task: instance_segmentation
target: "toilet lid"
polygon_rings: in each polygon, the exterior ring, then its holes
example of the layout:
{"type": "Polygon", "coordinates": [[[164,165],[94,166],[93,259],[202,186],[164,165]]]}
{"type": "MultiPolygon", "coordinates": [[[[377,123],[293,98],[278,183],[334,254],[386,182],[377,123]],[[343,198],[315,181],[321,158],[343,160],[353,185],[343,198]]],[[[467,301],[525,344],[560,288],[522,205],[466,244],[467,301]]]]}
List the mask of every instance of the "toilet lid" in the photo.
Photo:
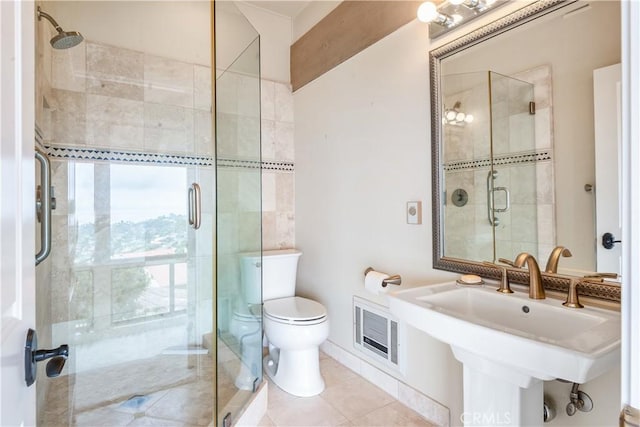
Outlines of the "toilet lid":
{"type": "Polygon", "coordinates": [[[303,321],[301,322],[316,320],[320,319],[326,316],[326,310],[323,305],[315,301],[296,296],[265,301],[263,307],[265,315],[275,319],[291,321],[303,321]]]}

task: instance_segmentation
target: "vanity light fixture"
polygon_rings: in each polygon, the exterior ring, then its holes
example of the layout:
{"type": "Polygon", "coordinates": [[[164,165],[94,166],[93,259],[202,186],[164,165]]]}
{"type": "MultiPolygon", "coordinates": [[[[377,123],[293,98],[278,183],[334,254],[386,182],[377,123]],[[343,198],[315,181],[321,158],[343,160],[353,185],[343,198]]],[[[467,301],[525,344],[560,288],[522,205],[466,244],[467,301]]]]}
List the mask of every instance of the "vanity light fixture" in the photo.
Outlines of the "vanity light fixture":
{"type": "Polygon", "coordinates": [[[421,4],[418,9],[417,14],[418,19],[423,22],[429,23],[429,28],[430,38],[435,38],[447,32],[463,22],[467,22],[485,13],[489,10],[506,3],[506,0],[444,0],[437,5],[432,1],[427,1],[421,4]]]}
{"type": "MultiPolygon", "coordinates": [[[[466,7],[470,9],[478,12],[482,12],[492,5],[496,0],[465,0],[461,2],[457,3],[451,3],[451,0],[450,1],[451,4],[461,4],[466,7]]],[[[457,2],[458,0],[454,0],[457,2]]]]}
{"type": "Polygon", "coordinates": [[[428,23],[434,22],[435,23],[448,28],[456,24],[454,17],[438,12],[437,7],[433,2],[428,1],[421,4],[418,9],[417,14],[418,19],[423,22],[428,23]]]}
{"type": "Polygon", "coordinates": [[[443,123],[445,124],[457,126],[463,126],[469,123],[473,123],[474,117],[472,114],[467,114],[461,111],[460,110],[461,106],[461,102],[457,101],[451,109],[445,109],[443,116],[443,123]]]}

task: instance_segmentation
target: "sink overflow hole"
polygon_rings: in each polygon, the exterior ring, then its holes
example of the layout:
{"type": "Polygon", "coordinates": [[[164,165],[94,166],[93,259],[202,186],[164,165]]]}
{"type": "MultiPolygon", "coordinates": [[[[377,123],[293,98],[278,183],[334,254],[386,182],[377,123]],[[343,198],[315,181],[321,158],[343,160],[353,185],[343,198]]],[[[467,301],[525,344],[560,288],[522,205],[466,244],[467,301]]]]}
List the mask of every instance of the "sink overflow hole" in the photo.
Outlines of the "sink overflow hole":
{"type": "Polygon", "coordinates": [[[529,307],[525,305],[526,306],[522,306],[522,311],[525,313],[529,313],[530,309],[529,307]]]}

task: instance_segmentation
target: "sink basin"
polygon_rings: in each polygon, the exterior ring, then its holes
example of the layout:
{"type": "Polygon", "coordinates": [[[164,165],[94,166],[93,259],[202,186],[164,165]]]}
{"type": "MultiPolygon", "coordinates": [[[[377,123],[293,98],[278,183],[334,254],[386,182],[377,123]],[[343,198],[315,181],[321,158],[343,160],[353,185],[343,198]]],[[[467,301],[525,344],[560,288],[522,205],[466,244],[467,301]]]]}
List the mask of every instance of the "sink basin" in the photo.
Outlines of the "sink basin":
{"type": "Polygon", "coordinates": [[[562,306],[562,301],[553,299],[533,300],[523,293],[503,294],[496,292],[497,286],[460,286],[455,281],[443,284],[418,287],[390,294],[390,309],[400,319],[441,341],[450,344],[456,358],[464,363],[481,368],[485,373],[506,379],[522,387],[529,387],[533,379],[550,380],[557,378],[579,383],[585,383],[618,364],[620,359],[620,313],[613,311],[589,307],[581,309],[572,309],[562,306]]]}

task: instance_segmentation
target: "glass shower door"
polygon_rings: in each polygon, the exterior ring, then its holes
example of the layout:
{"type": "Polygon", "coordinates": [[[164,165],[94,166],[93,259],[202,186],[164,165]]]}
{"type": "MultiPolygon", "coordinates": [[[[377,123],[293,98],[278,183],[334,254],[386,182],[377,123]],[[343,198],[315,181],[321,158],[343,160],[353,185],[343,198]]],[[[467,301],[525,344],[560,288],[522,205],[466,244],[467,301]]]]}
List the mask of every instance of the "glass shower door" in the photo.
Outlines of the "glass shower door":
{"type": "Polygon", "coordinates": [[[217,301],[218,349],[217,372],[218,425],[235,421],[262,383],[262,356],[261,269],[260,261],[262,245],[261,180],[260,69],[260,38],[232,2],[216,2],[216,131],[217,209],[217,301]]]}
{"type": "Polygon", "coordinates": [[[536,158],[534,85],[527,82],[493,72],[489,72],[489,80],[491,111],[491,134],[492,166],[487,178],[487,187],[490,194],[490,209],[492,213],[495,236],[496,258],[514,259],[519,252],[527,252],[538,258],[538,232],[537,169],[536,158]]]}
{"type": "MultiPolygon", "coordinates": [[[[42,5],[62,23],[82,32],[86,41],[67,50],[52,51],[48,43],[51,33],[38,38],[39,105],[44,105],[38,124],[45,135],[40,146],[51,157],[57,206],[53,213],[53,248],[50,259],[38,266],[38,327],[42,348],[69,344],[70,356],[61,376],[49,379],[42,371],[38,377],[38,422],[42,425],[210,425],[215,412],[214,382],[213,249],[214,182],[211,102],[210,9],[208,2],[47,2],[42,5]],[[194,32],[202,36],[189,52],[170,49],[169,44],[154,42],[163,36],[144,23],[155,20],[167,23],[192,11],[194,32]],[[108,28],[118,28],[129,37],[105,39],[108,28]],[[125,26],[118,20],[125,16],[141,25],[125,26]],[[200,189],[196,200],[193,183],[200,189]]],[[[40,32],[50,28],[38,26],[40,32]]]]}

